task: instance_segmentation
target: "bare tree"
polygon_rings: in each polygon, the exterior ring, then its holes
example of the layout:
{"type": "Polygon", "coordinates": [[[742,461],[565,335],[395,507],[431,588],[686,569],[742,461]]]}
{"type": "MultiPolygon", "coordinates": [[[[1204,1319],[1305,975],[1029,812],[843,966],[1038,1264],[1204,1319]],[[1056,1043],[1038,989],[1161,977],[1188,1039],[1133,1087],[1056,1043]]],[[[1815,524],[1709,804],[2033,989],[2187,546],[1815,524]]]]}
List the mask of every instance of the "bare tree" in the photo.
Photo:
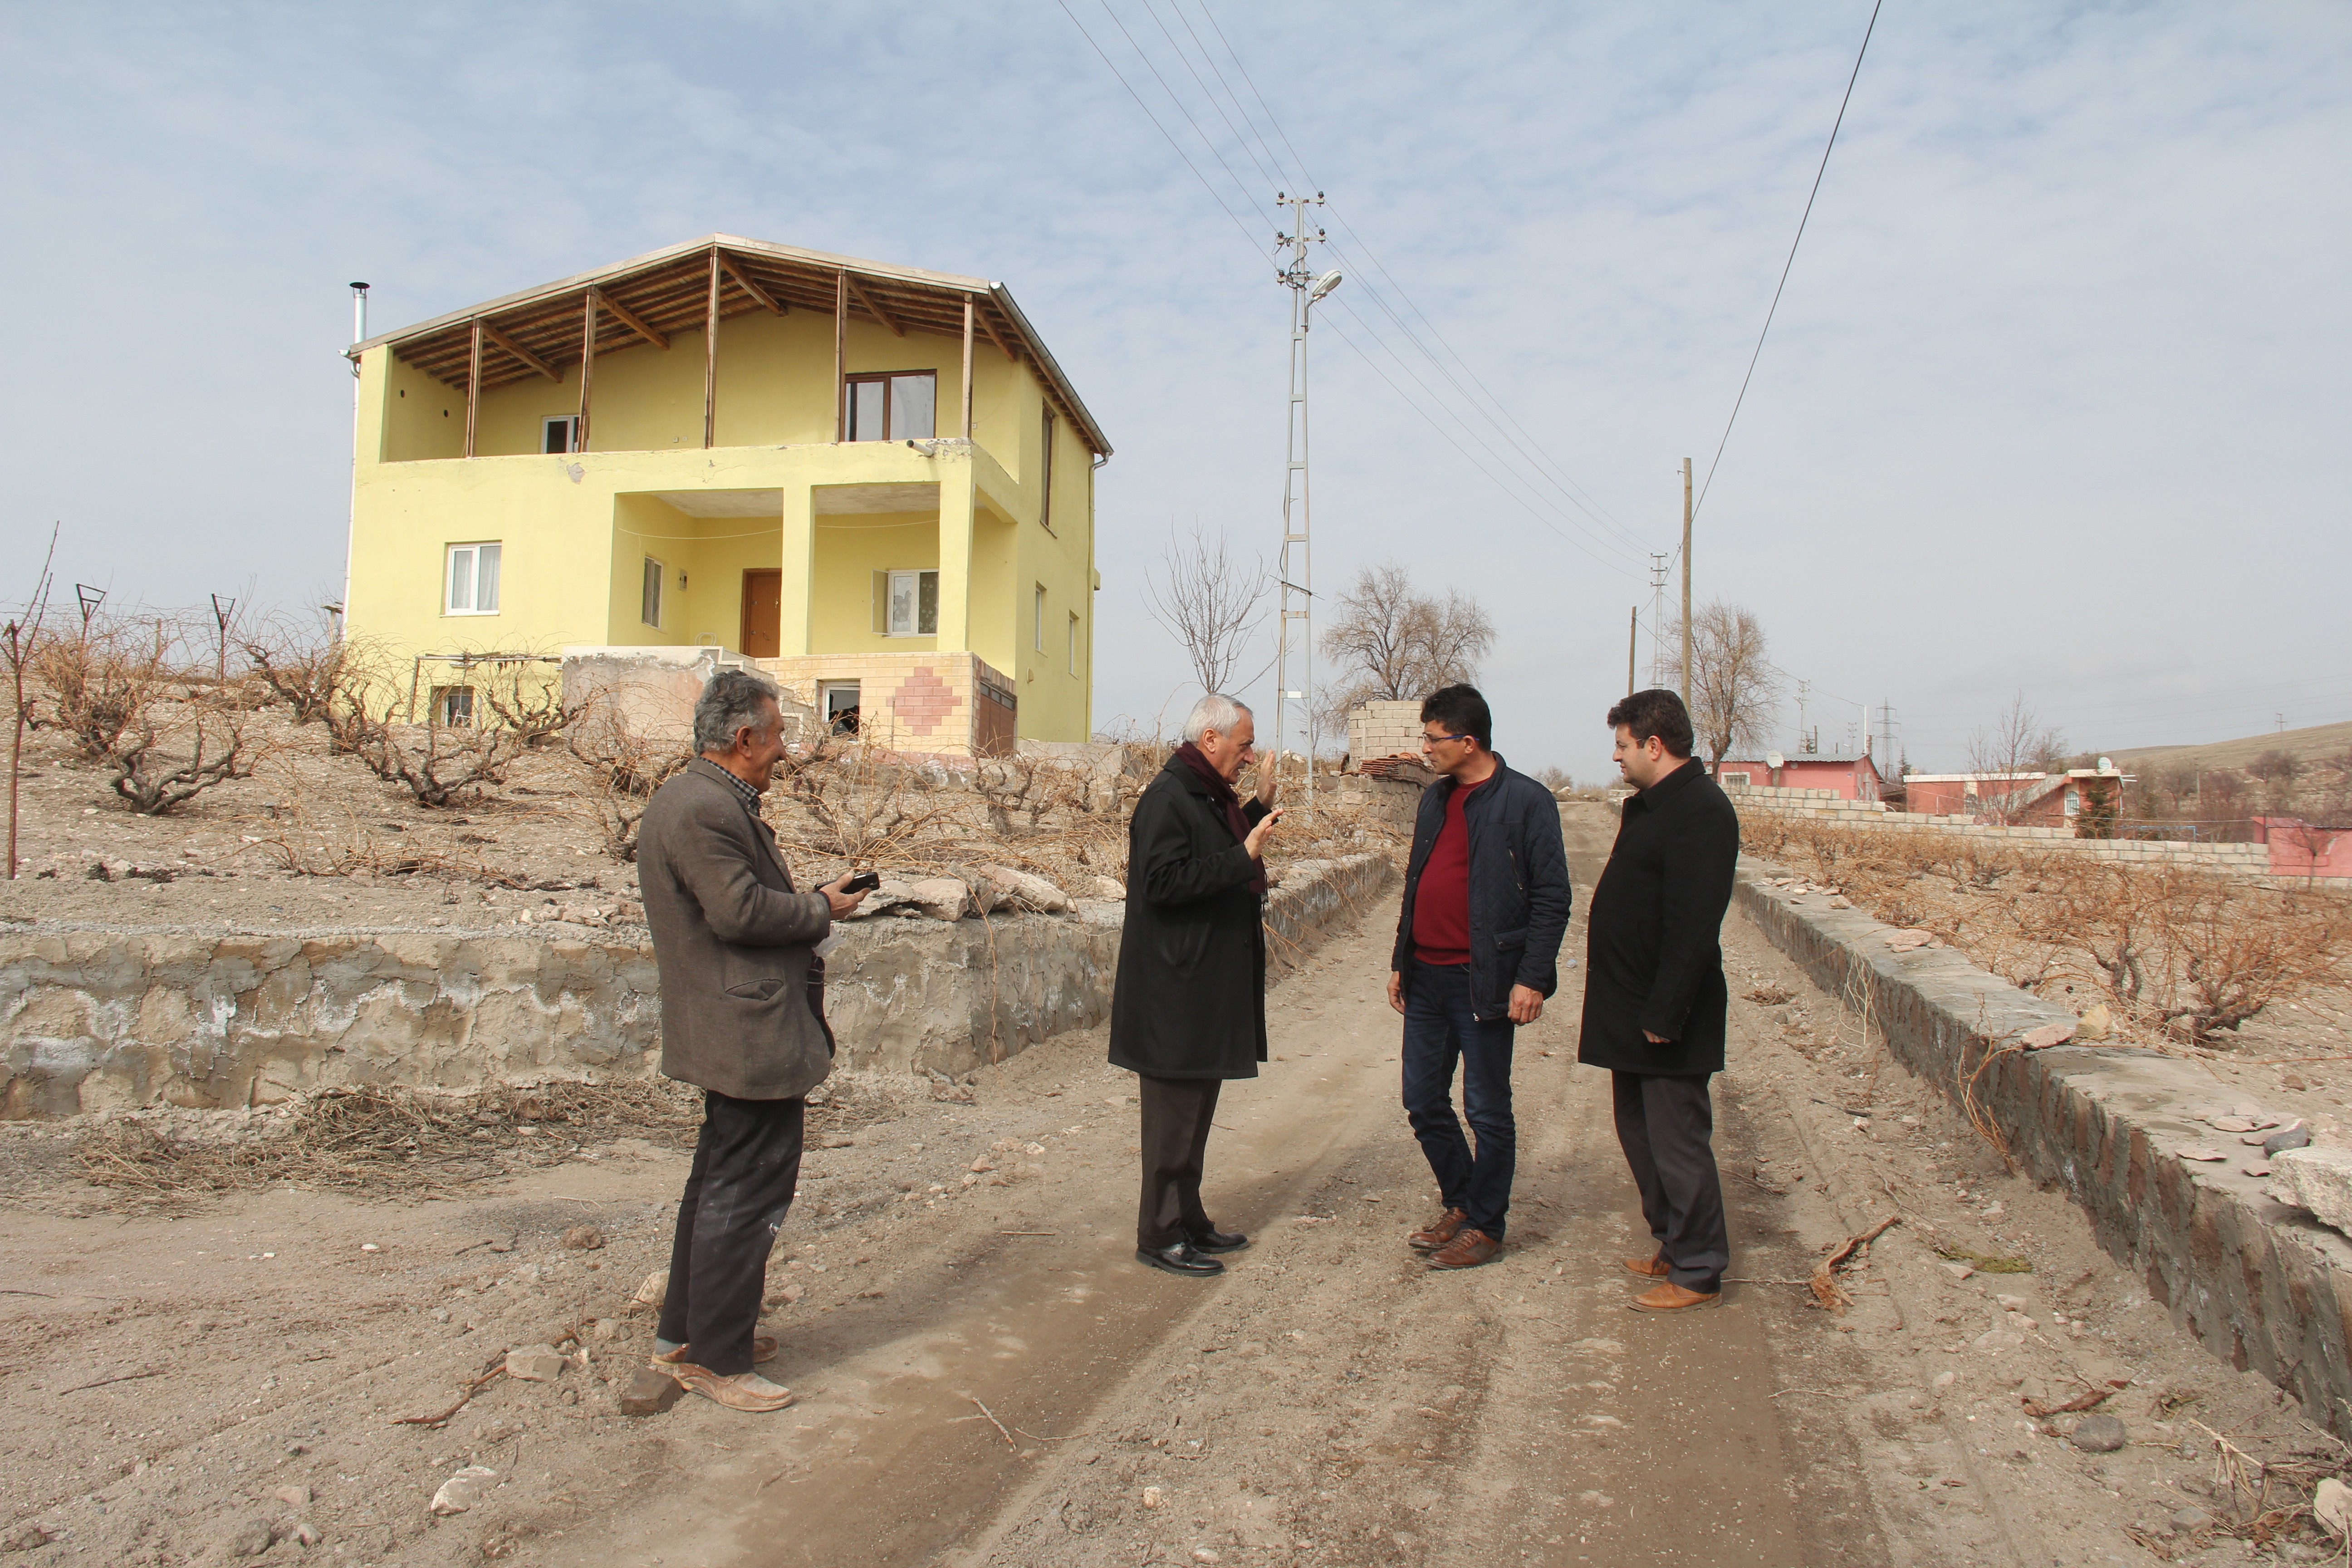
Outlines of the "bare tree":
{"type": "Polygon", "coordinates": [[[2012,826],[2034,781],[2018,775],[2051,773],[2053,757],[2062,768],[2065,749],[2063,734],[2054,728],[2042,726],[2034,710],[2024,703],[2021,689],[1990,727],[1979,727],[1972,735],[1967,750],[1970,773],[1990,776],[1979,779],[1979,812],[1999,826],[2012,826]]]}
{"type": "MultiPolygon", "coordinates": [[[[1777,711],[1782,677],[1769,660],[1768,639],[1756,615],[1743,607],[1717,599],[1701,607],[1692,617],[1690,703],[1696,742],[1707,752],[1710,772],[1718,771],[1722,758],[1735,746],[1754,747],[1766,743],[1777,711]]],[[[1679,624],[1668,632],[1667,647],[1677,649],[1682,640],[1679,624]]],[[[1672,662],[1669,678],[1679,682],[1683,672],[1678,656],[1672,662]]]]}
{"type": "Polygon", "coordinates": [[[1223,692],[1249,639],[1263,618],[1261,606],[1272,582],[1262,557],[1244,563],[1233,555],[1221,531],[1213,542],[1195,523],[1188,537],[1180,536],[1172,526],[1157,580],[1147,571],[1145,595],[1149,613],[1179,642],[1193,668],[1195,678],[1205,692],[1223,692]]]}
{"type": "Polygon", "coordinates": [[[13,685],[13,726],[10,766],[6,876],[13,880],[18,877],[18,835],[22,738],[27,716],[25,679],[26,664],[36,654],[52,582],[52,568],[59,525],[53,525],[52,538],[32,596],[28,599],[24,615],[5,625],[5,651],[13,685]]]}
{"type": "Polygon", "coordinates": [[[1335,614],[1322,636],[1323,651],[1340,667],[1329,684],[1355,694],[1355,701],[1416,700],[1443,686],[1475,680],[1479,661],[1492,649],[1495,635],[1492,622],[1475,600],[1450,588],[1443,599],[1419,592],[1404,565],[1393,561],[1360,570],[1350,587],[1335,600],[1335,614]]]}

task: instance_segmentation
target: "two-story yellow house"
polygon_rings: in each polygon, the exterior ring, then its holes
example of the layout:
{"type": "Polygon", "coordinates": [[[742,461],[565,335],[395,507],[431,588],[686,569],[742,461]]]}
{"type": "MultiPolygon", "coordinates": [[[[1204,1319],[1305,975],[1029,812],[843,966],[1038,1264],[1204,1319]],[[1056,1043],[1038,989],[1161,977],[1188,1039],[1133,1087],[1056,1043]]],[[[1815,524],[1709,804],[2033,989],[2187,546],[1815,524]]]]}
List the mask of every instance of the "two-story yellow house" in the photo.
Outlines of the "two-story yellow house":
{"type": "Polygon", "coordinates": [[[1095,472],[1111,447],[1007,290],[992,282],[716,235],[455,312],[355,345],[359,388],[346,625],[351,635],[458,701],[460,655],[552,654],[566,647],[719,647],[752,657],[828,718],[853,709],[866,738],[903,752],[1002,752],[1018,737],[1081,742],[1091,733],[1095,472]]]}

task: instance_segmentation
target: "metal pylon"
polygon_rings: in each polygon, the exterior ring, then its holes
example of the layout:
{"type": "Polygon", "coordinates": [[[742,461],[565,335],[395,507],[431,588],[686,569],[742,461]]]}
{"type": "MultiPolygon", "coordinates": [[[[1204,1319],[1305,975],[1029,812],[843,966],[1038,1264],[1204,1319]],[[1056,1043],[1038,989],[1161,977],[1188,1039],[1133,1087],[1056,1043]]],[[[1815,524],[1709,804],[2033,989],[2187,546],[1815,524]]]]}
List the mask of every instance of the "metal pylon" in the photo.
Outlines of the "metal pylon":
{"type": "Polygon", "coordinates": [[[1311,811],[1314,802],[1311,550],[1307,336],[1312,301],[1308,289],[1318,281],[1307,263],[1308,245],[1324,240],[1322,228],[1309,226],[1305,210],[1324,205],[1320,193],[1311,197],[1278,194],[1277,205],[1289,209],[1290,232],[1277,236],[1277,247],[1289,247],[1287,265],[1276,275],[1292,295],[1283,539],[1278,566],[1279,601],[1276,700],[1275,712],[1275,766],[1281,766],[1292,703],[1299,704],[1301,732],[1308,737],[1304,805],[1311,811]]]}

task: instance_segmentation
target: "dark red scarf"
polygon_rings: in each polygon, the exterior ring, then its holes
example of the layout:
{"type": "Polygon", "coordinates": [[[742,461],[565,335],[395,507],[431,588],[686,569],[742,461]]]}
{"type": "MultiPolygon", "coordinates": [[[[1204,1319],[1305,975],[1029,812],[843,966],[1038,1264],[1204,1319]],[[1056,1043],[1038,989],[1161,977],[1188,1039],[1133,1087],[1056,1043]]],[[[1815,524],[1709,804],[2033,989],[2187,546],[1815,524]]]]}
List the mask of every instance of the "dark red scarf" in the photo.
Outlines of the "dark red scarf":
{"type": "MultiPolygon", "coordinates": [[[[1228,826],[1238,842],[1245,842],[1251,830],[1239,798],[1232,784],[1223,777],[1194,743],[1188,741],[1180,746],[1175,754],[1207,785],[1213,802],[1221,806],[1228,826]]],[[[1250,886],[1262,894],[1268,887],[1262,863],[1250,886]]]]}

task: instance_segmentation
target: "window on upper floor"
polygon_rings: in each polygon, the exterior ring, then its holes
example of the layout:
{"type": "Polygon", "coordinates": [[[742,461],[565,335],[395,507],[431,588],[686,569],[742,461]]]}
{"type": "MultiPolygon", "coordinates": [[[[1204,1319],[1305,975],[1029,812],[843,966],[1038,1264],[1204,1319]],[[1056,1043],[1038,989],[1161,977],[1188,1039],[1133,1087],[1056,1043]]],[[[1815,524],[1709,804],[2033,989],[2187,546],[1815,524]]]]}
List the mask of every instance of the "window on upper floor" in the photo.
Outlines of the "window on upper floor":
{"type": "Polygon", "coordinates": [[[929,438],[935,435],[937,373],[927,371],[853,375],[845,378],[845,439],[851,441],[929,438]]]}
{"type": "Polygon", "coordinates": [[[874,572],[874,632],[887,637],[930,637],[938,633],[939,573],[935,570],[903,569],[874,572]]]}
{"type": "Polygon", "coordinates": [[[542,454],[570,453],[577,449],[578,416],[574,415],[542,417],[542,454]]]}
{"type": "Polygon", "coordinates": [[[661,563],[652,558],[645,558],[643,563],[641,595],[641,619],[644,624],[657,628],[662,626],[663,592],[665,568],[661,563]]]}
{"type": "Polygon", "coordinates": [[[499,609],[502,546],[499,542],[455,544],[447,547],[445,577],[445,615],[495,615],[499,609]]]}
{"type": "Polygon", "coordinates": [[[1052,495],[1055,443],[1056,421],[1052,407],[1044,407],[1042,420],[1040,472],[1041,479],[1040,522],[1048,531],[1052,531],[1052,495]]]}

